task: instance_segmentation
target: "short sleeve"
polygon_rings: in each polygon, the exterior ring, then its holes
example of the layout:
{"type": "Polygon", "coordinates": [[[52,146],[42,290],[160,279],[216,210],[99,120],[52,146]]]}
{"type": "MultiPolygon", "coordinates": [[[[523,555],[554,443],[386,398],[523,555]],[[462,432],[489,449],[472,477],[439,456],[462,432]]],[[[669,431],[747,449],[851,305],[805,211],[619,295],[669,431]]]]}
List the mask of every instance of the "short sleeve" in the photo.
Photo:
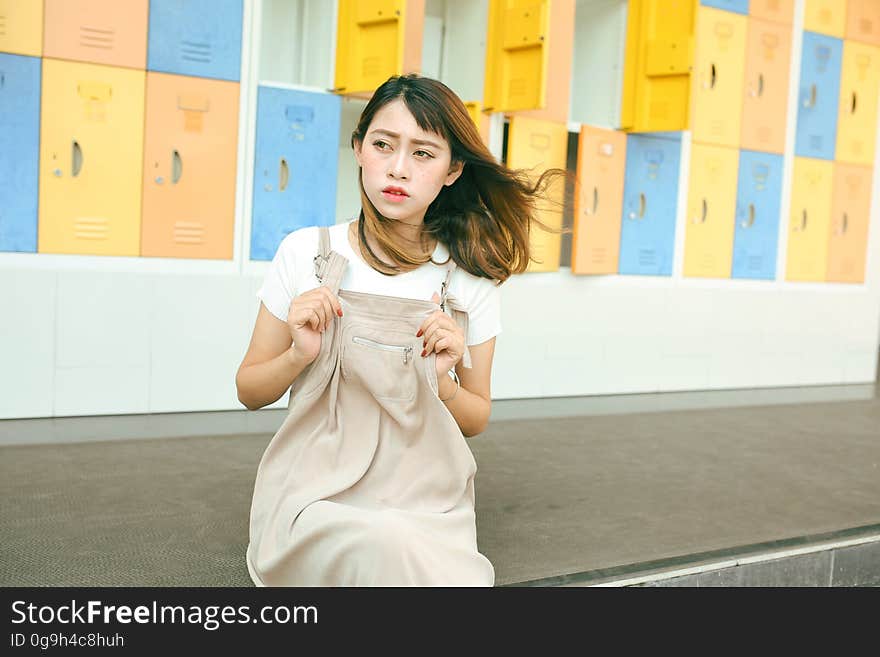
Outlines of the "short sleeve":
{"type": "Polygon", "coordinates": [[[473,281],[474,285],[473,295],[468,301],[468,328],[467,345],[473,345],[480,344],[496,336],[501,333],[500,290],[495,281],[480,278],[473,281]]]}
{"type": "Polygon", "coordinates": [[[283,239],[277,250],[262,284],[256,295],[273,315],[286,323],[291,301],[296,295],[296,260],[291,233],[283,239]]]}

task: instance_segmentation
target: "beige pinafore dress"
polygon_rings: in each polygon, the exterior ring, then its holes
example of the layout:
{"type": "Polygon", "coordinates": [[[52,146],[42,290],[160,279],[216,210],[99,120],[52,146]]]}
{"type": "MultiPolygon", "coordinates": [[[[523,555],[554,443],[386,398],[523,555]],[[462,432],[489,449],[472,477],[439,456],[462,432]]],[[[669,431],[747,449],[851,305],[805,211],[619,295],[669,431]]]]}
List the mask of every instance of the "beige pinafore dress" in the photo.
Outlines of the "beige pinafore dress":
{"type": "MultiPolygon", "coordinates": [[[[323,335],[319,355],[294,381],[286,418],[265,451],[258,468],[250,514],[247,568],[256,586],[493,586],[495,568],[477,548],[474,502],[475,459],[452,414],[437,395],[436,354],[421,357],[423,338],[415,336],[425,317],[439,308],[450,312],[467,333],[467,315],[447,289],[456,264],[450,259],[440,303],[339,290],[347,259],[331,249],[327,227],[320,229],[320,246],[315,261],[317,279],[339,297],[344,317],[334,317],[323,335]]],[[[467,349],[461,364],[471,367],[467,349]]]]}

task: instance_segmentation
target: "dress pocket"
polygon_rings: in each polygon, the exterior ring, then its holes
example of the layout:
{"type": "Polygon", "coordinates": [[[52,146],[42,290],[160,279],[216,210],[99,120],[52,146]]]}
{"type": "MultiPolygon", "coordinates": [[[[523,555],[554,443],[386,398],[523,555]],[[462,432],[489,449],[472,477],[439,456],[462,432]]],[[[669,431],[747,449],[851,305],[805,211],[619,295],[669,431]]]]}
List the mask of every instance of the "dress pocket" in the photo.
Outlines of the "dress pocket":
{"type": "Polygon", "coordinates": [[[403,333],[383,331],[375,327],[359,326],[351,326],[343,339],[342,364],[342,374],[345,379],[360,384],[378,399],[405,401],[413,399],[417,389],[414,338],[403,333]]]}

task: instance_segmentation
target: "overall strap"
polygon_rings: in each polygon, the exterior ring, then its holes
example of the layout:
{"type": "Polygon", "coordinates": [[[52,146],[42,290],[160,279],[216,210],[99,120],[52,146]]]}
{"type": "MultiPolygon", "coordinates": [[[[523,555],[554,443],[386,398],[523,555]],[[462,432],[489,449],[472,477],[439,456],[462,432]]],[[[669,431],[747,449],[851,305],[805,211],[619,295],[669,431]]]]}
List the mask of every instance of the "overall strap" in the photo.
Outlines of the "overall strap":
{"type": "Polygon", "coordinates": [[[330,245],[329,228],[322,225],[319,229],[319,241],[318,252],[314,259],[315,275],[321,285],[328,287],[334,295],[338,293],[344,271],[348,261],[336,251],[331,250],[330,245]]]}
{"type": "Polygon", "coordinates": [[[470,352],[466,342],[468,334],[469,320],[468,312],[454,295],[449,293],[449,285],[451,277],[457,266],[454,260],[450,259],[446,275],[441,287],[441,292],[440,309],[452,315],[452,317],[463,331],[465,336],[465,344],[463,356],[461,362],[464,368],[472,368],[470,352]]]}

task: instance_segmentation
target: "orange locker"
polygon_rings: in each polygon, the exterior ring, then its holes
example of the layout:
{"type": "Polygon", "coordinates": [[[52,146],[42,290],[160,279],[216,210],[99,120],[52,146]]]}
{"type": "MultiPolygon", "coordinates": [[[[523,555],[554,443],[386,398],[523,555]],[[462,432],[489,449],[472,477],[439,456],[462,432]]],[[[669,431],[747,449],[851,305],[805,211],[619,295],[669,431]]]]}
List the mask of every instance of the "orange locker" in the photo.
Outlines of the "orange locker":
{"type": "Polygon", "coordinates": [[[239,82],[174,75],[150,71],[147,76],[141,255],[166,257],[231,259],[233,254],[233,233],[235,200],[239,93],[239,82]]]}
{"type": "Polygon", "coordinates": [[[880,0],[848,0],[847,9],[845,38],[873,45],[880,46],[880,0]]]}
{"type": "Polygon", "coordinates": [[[832,202],[831,230],[828,259],[828,269],[827,280],[837,282],[860,283],[864,281],[866,258],[873,169],[869,167],[834,162],[832,202]]]}
{"type": "Polygon", "coordinates": [[[786,121],[791,62],[791,26],[752,18],[748,18],[748,27],[741,141],[740,145],[742,149],[776,153],[784,153],[786,121]]]}
{"type": "Polygon", "coordinates": [[[59,59],[105,64],[145,70],[146,66],[149,0],[45,0],[44,44],[44,56],[59,59]]]}
{"type": "Polygon", "coordinates": [[[577,183],[574,204],[574,215],[571,260],[572,274],[594,274],[617,273],[621,233],[621,224],[626,158],[626,133],[583,125],[579,136],[577,170],[577,183]]]}
{"type": "Polygon", "coordinates": [[[761,19],[773,21],[789,25],[793,25],[794,5],[795,0],[750,0],[749,7],[749,15],[761,19]]]}

